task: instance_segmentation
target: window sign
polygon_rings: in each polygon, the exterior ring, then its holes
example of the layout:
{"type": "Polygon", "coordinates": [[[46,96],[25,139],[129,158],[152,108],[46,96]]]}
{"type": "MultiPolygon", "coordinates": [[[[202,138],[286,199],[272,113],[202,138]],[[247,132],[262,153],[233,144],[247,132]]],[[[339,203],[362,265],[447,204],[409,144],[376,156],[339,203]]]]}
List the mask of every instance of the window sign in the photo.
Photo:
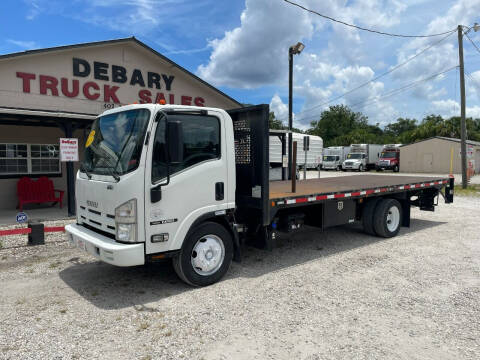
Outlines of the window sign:
{"type": "Polygon", "coordinates": [[[80,161],[79,160],[78,151],[78,139],[76,138],[60,138],[60,158],[62,162],[80,161]]]}

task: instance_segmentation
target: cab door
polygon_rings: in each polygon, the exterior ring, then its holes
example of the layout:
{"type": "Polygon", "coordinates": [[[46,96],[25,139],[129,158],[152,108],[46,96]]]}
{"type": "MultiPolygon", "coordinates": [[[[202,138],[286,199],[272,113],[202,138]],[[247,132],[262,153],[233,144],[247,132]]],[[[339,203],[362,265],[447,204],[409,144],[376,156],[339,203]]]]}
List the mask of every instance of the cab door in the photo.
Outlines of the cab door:
{"type": "Polygon", "coordinates": [[[145,209],[146,253],[156,253],[180,249],[185,236],[193,222],[205,214],[227,209],[227,191],[228,183],[227,174],[228,168],[226,152],[225,129],[225,115],[218,111],[189,111],[183,110],[175,112],[171,110],[166,116],[159,116],[152,130],[145,174],[145,209]],[[183,136],[183,154],[178,162],[173,164],[167,161],[167,121],[174,121],[181,124],[183,136]],[[151,197],[151,190],[161,188],[161,199],[157,201],[151,197]]]}

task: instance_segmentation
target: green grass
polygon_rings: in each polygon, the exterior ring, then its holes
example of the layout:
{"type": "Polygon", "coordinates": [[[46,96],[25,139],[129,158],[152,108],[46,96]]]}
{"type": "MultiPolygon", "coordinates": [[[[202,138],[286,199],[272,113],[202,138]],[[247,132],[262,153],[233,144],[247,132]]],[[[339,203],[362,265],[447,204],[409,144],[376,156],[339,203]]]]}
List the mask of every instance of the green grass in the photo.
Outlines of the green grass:
{"type": "Polygon", "coordinates": [[[480,184],[471,184],[473,185],[468,185],[466,189],[463,189],[461,185],[456,185],[454,191],[454,195],[469,197],[480,197],[480,184]]]}

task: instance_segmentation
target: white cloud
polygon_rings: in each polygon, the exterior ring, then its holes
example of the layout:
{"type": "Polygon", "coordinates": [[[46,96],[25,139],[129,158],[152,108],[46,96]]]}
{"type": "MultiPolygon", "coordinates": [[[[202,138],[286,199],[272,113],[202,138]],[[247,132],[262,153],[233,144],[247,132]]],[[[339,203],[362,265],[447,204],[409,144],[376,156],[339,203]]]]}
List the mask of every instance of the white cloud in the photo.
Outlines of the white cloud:
{"type": "MultiPolygon", "coordinates": [[[[431,106],[432,112],[437,113],[443,117],[448,118],[454,116],[460,116],[460,107],[457,101],[450,99],[433,101],[431,106]]],[[[480,106],[476,106],[466,107],[466,117],[480,118],[480,106]]]]}
{"type": "Polygon", "coordinates": [[[14,45],[24,50],[29,50],[39,48],[39,45],[34,41],[27,41],[21,40],[7,39],[6,41],[9,43],[14,45]]]}
{"type": "Polygon", "coordinates": [[[27,20],[32,20],[36,18],[40,13],[42,10],[41,8],[38,0],[24,0],[28,7],[28,9],[26,17],[27,20]]]}
{"type": "MultiPolygon", "coordinates": [[[[284,103],[278,94],[275,94],[272,98],[270,102],[270,111],[274,112],[276,118],[279,119],[288,119],[288,105],[284,103]]],[[[286,120],[282,122],[286,123],[286,120]]]]}
{"type": "Polygon", "coordinates": [[[306,13],[300,12],[293,21],[291,9],[287,7],[285,3],[274,0],[257,1],[253,0],[246,0],[246,8],[241,15],[241,26],[226,32],[223,38],[213,40],[209,43],[213,50],[208,64],[198,67],[198,74],[204,79],[217,85],[225,85],[233,87],[250,88],[268,84],[277,83],[284,78],[286,72],[288,47],[304,38],[310,37],[313,31],[312,22],[306,13]]]}

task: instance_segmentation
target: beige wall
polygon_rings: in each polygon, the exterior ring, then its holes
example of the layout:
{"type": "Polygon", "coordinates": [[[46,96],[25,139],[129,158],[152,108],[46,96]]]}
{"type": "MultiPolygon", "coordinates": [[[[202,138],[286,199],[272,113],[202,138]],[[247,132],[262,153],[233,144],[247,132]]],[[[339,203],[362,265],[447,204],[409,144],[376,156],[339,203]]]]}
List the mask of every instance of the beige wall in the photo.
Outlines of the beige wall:
{"type": "MultiPolygon", "coordinates": [[[[103,112],[113,101],[106,103],[104,97],[104,86],[118,86],[117,94],[120,104],[129,104],[140,101],[139,96],[139,90],[149,90],[152,94],[153,103],[157,93],[162,91],[169,104],[169,94],[174,95],[174,104],[181,104],[181,95],[204,98],[204,106],[228,109],[240,107],[235,102],[184,72],[133,41],[128,41],[119,43],[83,47],[64,50],[49,51],[44,53],[30,54],[9,58],[0,59],[0,106],[96,114],[103,112]],[[148,88],[148,71],[169,76],[174,76],[170,92],[166,88],[166,83],[160,79],[161,89],[148,88]],[[40,94],[40,75],[54,76],[58,81],[58,96],[53,96],[52,91],[47,89],[45,94],[40,94]],[[74,76],[73,69],[73,57],[85,59],[90,64],[91,70],[89,77],[74,76]],[[96,100],[88,100],[83,93],[83,85],[89,81],[94,82],[100,87],[100,97],[96,100]],[[127,71],[127,83],[112,82],[112,65],[123,66],[127,71]],[[107,75],[109,80],[99,80],[94,78],[94,61],[101,62],[108,64],[107,75]],[[73,80],[79,81],[79,94],[74,97],[66,97],[61,90],[61,78],[67,79],[69,92],[73,90],[73,80]],[[30,93],[23,92],[23,80],[17,76],[17,72],[35,74],[35,79],[30,80],[30,93]],[[138,84],[130,85],[133,69],[140,69],[145,83],[145,88],[138,84]]],[[[96,89],[90,91],[96,93],[96,89]]]]}
{"type": "MultiPolygon", "coordinates": [[[[453,173],[461,173],[460,143],[441,139],[432,139],[400,147],[400,172],[407,172],[431,173],[444,174],[448,174],[450,170],[451,149],[453,149],[453,173]]],[[[474,154],[477,149],[480,153],[480,146],[474,146],[474,154]]],[[[475,164],[476,168],[480,165],[475,164]]]]}
{"type": "MultiPolygon", "coordinates": [[[[34,144],[38,143],[51,144],[59,143],[59,137],[66,137],[60,128],[21,126],[12,126],[0,125],[0,143],[27,143],[34,144]]],[[[0,209],[14,209],[17,203],[16,186],[19,178],[12,178],[10,179],[0,179],[0,209]]],[[[54,183],[54,188],[65,191],[64,200],[63,204],[67,207],[67,192],[66,169],[65,163],[61,163],[62,172],[61,177],[50,177],[54,183]]],[[[84,145],[86,140],[83,130],[78,130],[74,132],[74,137],[79,138],[79,150],[80,160],[83,156],[84,145]]],[[[74,174],[78,169],[78,163],[74,163],[74,174]]]]}

